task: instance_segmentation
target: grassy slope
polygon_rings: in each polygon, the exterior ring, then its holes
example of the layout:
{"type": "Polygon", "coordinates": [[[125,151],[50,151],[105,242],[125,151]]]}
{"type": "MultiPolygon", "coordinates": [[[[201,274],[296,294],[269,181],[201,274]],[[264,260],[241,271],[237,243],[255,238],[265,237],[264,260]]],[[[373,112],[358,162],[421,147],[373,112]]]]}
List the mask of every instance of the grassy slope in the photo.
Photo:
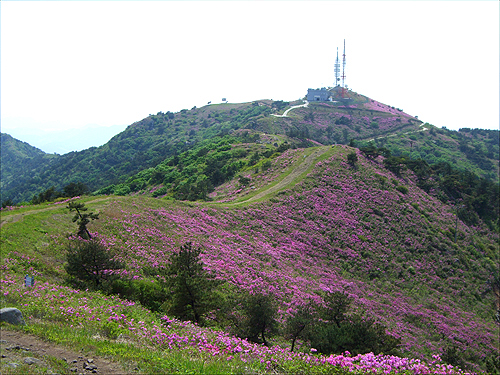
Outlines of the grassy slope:
{"type": "MultiPolygon", "coordinates": [[[[453,344],[465,353],[469,361],[480,363],[484,354],[499,344],[491,318],[494,312],[492,295],[481,296],[490,271],[498,261],[497,237],[483,228],[469,228],[459,222],[458,244],[453,243],[454,217],[450,209],[422,192],[413,183],[410,175],[399,179],[361,156],[357,171],[345,163],[347,148],[328,148],[307,178],[299,177],[284,191],[260,203],[235,206],[228,202],[215,205],[175,203],[144,197],[108,197],[104,200],[89,197],[83,200],[89,208],[101,211],[101,218],[89,229],[97,231],[116,249],[127,263],[129,276],[142,277],[141,268],[145,265],[161,266],[173,250],[186,241],[198,243],[206,248],[205,262],[224,279],[239,288],[265,290],[276,295],[283,302],[281,312],[285,316],[299,304],[311,298],[319,302],[321,290],[345,290],[355,297],[358,306],[388,326],[390,332],[403,338],[405,355],[427,357],[453,344]],[[409,192],[405,194],[397,190],[396,183],[407,187],[409,192]]],[[[63,276],[65,236],[75,230],[63,203],[2,212],[2,268],[16,285],[25,273],[35,274],[39,281],[59,282],[63,276]]],[[[221,188],[219,199],[224,202],[224,193],[232,200],[247,193],[248,189],[221,188]]],[[[281,158],[288,161],[283,167],[302,159],[302,150],[289,150],[281,158]]],[[[50,316],[37,301],[28,313],[50,316]]],[[[261,184],[262,188],[281,174],[271,170],[261,184]]],[[[94,321],[90,325],[94,331],[109,329],[94,321]]],[[[44,328],[36,323],[31,330],[43,332],[44,328]]],[[[258,176],[252,176],[259,187],[258,176]]]]}

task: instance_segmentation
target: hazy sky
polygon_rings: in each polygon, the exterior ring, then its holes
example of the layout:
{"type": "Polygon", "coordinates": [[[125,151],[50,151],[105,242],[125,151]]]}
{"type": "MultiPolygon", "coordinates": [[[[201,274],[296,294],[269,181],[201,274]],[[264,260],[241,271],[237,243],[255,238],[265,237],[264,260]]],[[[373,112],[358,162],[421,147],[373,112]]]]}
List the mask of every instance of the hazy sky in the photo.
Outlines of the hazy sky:
{"type": "Polygon", "coordinates": [[[333,85],[336,48],[342,53],[344,37],[346,41],[346,83],[354,91],[398,108],[436,126],[457,129],[461,127],[499,129],[499,5],[498,1],[247,1],[115,1],[111,2],[89,1],[1,1],[1,117],[2,133],[16,128],[65,129],[92,126],[128,125],[158,111],[177,111],[220,101],[223,97],[232,102],[245,102],[259,99],[292,100],[305,96],[307,89],[333,85]]]}

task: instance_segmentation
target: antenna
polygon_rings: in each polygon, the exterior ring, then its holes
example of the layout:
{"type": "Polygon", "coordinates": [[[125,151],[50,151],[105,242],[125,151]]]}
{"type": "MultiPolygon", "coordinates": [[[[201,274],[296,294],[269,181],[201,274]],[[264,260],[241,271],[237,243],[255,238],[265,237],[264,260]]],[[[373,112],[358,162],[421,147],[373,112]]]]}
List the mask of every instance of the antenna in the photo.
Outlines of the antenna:
{"type": "Polygon", "coordinates": [[[346,62],[345,45],[345,38],[344,41],[344,47],[343,58],[342,83],[342,98],[346,97],[345,96],[345,68],[346,62]]]}
{"type": "Polygon", "coordinates": [[[338,46],[337,49],[337,55],[334,67],[335,76],[335,80],[334,87],[339,86],[340,78],[340,65],[338,53],[338,46]]]}

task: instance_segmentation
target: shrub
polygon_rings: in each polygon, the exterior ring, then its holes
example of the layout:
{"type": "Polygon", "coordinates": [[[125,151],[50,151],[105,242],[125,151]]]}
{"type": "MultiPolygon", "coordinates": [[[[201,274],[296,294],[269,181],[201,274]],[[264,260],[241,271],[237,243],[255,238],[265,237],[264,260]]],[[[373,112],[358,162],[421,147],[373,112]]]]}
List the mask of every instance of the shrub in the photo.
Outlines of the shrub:
{"type": "Polygon", "coordinates": [[[385,333],[385,327],[372,319],[356,314],[348,315],[351,305],[353,299],[345,293],[339,292],[333,292],[325,298],[326,307],[321,311],[320,318],[324,321],[320,324],[315,325],[315,330],[311,334],[310,338],[311,346],[315,348],[320,352],[326,354],[338,353],[349,351],[354,355],[371,352],[375,354],[381,353],[388,354],[396,354],[396,348],[400,344],[400,340],[385,333]]]}
{"type": "Polygon", "coordinates": [[[404,186],[400,186],[402,185],[398,186],[395,188],[402,193],[405,194],[409,193],[408,192],[408,188],[404,186]]]}
{"type": "Polygon", "coordinates": [[[237,336],[244,338],[256,343],[261,343],[268,347],[268,342],[266,336],[277,333],[278,324],[276,318],[277,314],[277,310],[272,296],[260,294],[248,294],[243,297],[240,305],[242,309],[234,316],[235,332],[237,336]]]}
{"type": "Polygon", "coordinates": [[[79,239],[74,241],[69,245],[67,253],[67,262],[65,269],[69,276],[69,281],[77,286],[94,289],[104,289],[108,287],[110,283],[118,277],[112,272],[125,267],[120,262],[113,260],[113,256],[100,240],[94,238],[89,240],[79,239]]]}

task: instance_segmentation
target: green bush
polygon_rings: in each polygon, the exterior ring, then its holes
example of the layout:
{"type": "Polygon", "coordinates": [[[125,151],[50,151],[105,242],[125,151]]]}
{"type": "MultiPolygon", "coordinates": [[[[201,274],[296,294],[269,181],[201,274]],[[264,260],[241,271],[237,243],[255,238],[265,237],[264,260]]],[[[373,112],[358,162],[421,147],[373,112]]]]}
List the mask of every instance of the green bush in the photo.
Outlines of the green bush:
{"type": "Polygon", "coordinates": [[[398,186],[395,188],[402,193],[405,194],[409,193],[408,192],[408,188],[404,186],[400,186],[402,185],[398,186]]]}
{"type": "Polygon", "coordinates": [[[117,261],[113,260],[113,255],[99,239],[93,238],[89,240],[83,240],[81,238],[70,243],[67,253],[67,263],[65,267],[70,283],[82,288],[99,289],[107,289],[109,285],[118,277],[112,272],[124,268],[123,264],[117,261]]]}

